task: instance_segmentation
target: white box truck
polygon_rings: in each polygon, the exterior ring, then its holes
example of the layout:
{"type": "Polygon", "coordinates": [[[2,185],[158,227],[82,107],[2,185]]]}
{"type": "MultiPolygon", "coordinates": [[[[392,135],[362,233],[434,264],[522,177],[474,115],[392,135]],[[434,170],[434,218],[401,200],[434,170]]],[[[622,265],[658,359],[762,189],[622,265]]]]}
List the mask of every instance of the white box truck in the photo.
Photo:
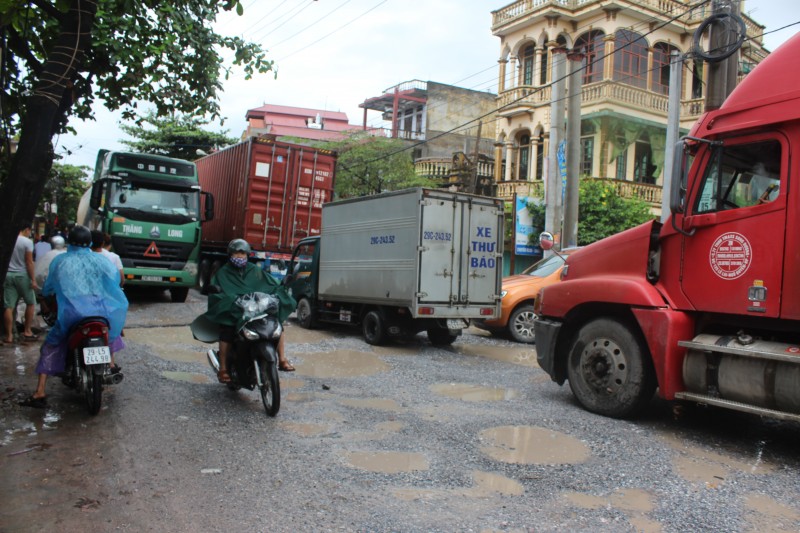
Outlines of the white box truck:
{"type": "Polygon", "coordinates": [[[504,216],[502,200],[468,194],[421,188],[415,188],[329,203],[323,206],[321,236],[301,240],[293,251],[289,285],[298,304],[297,319],[301,326],[311,328],[321,322],[361,324],[366,342],[376,345],[384,343],[388,338],[410,337],[425,329],[432,344],[443,345],[451,344],[472,319],[498,317],[500,312],[504,216]]]}

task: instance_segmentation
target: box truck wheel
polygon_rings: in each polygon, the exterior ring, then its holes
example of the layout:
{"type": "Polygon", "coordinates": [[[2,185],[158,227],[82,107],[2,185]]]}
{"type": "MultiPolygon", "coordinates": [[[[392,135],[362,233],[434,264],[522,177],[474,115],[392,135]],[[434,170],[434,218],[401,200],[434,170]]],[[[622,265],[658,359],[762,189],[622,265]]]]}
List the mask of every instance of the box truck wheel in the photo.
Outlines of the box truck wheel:
{"type": "Polygon", "coordinates": [[[432,327],[427,330],[428,337],[432,345],[437,346],[447,346],[453,343],[458,337],[458,335],[452,334],[449,329],[437,327],[432,327]]]}
{"type": "Polygon", "coordinates": [[[568,355],[567,372],[570,387],[578,400],[589,411],[609,417],[622,418],[634,416],[648,404],[656,389],[656,379],[646,346],[630,326],[613,319],[596,319],[586,324],[580,329],[568,355]]]}
{"type": "Polygon", "coordinates": [[[170,293],[172,303],[184,303],[187,299],[189,288],[187,287],[174,287],[170,289],[170,293]]]}
{"type": "Polygon", "coordinates": [[[371,345],[380,345],[384,343],[386,338],[385,321],[378,311],[373,310],[366,314],[362,322],[363,335],[367,343],[371,345]]]}
{"type": "Polygon", "coordinates": [[[315,313],[308,299],[306,298],[301,298],[298,303],[296,313],[297,320],[300,326],[306,329],[313,329],[316,325],[316,320],[315,313]]]}

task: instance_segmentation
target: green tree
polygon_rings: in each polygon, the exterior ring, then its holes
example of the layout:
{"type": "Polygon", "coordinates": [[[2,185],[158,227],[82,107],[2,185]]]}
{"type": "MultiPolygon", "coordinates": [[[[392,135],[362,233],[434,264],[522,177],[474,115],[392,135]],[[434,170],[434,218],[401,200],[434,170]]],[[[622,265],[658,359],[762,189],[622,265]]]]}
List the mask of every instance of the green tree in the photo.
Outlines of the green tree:
{"type": "Polygon", "coordinates": [[[588,178],[580,180],[579,189],[578,228],[578,244],[583,246],[641,224],[656,217],[651,214],[649,205],[641,199],[629,199],[619,196],[615,186],[610,183],[595,179],[588,178]]]}
{"type": "Polygon", "coordinates": [[[241,65],[248,79],[254,72],[267,72],[273,67],[261,47],[237,37],[224,37],[213,32],[212,24],[220,10],[236,9],[239,14],[244,11],[239,0],[7,0],[0,3],[0,23],[4,37],[3,42],[0,113],[5,141],[0,154],[0,283],[4,279],[19,224],[32,219],[45,187],[54,158],[52,137],[70,130],[68,120],[73,116],[83,119],[93,118],[92,110],[98,98],[110,110],[121,110],[124,120],[137,118],[137,102],[151,101],[160,117],[176,112],[216,118],[219,114],[218,92],[231,70],[224,65],[223,52],[231,51],[233,65],[241,65]],[[18,134],[19,142],[14,154],[9,141],[18,134]]]}
{"type": "Polygon", "coordinates": [[[120,140],[120,143],[125,145],[135,152],[161,155],[191,161],[203,156],[198,151],[209,153],[216,148],[236,143],[238,139],[226,136],[224,132],[212,132],[202,129],[209,124],[208,120],[187,115],[180,115],[165,117],[159,117],[152,111],[145,115],[141,121],[130,124],[120,124],[120,128],[135,140],[120,140]]]}
{"type": "MultiPolygon", "coordinates": [[[[54,163],[51,169],[49,177],[45,185],[42,197],[36,212],[47,213],[44,203],[55,204],[57,208],[58,226],[63,227],[69,222],[77,221],[78,205],[83,194],[88,188],[90,184],[89,173],[92,171],[88,167],[54,163]]],[[[49,217],[47,230],[51,233],[54,229],[55,217],[49,217]]]]}
{"type": "Polygon", "coordinates": [[[400,140],[373,136],[359,131],[345,140],[325,142],[321,147],[338,152],[336,175],[335,194],[337,198],[357,197],[406,188],[420,186],[430,187],[438,185],[432,180],[416,175],[410,152],[404,149],[404,143],[400,140]]]}

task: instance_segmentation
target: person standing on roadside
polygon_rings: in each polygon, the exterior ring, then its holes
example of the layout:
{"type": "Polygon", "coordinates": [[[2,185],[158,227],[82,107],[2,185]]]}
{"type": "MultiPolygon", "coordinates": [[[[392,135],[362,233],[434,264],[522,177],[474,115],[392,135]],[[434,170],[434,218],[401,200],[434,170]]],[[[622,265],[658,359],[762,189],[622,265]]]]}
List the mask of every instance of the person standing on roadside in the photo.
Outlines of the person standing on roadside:
{"type": "Polygon", "coordinates": [[[26,305],[24,321],[23,341],[35,341],[37,337],[32,330],[36,304],[35,291],[38,287],[35,281],[35,273],[33,257],[34,244],[30,238],[31,232],[30,222],[26,222],[21,227],[9,264],[4,286],[4,322],[6,333],[4,343],[11,344],[14,340],[14,311],[20,298],[24,300],[26,305]]]}
{"type": "Polygon", "coordinates": [[[99,253],[108,259],[115,267],[118,270],[120,279],[120,286],[122,286],[124,282],[124,275],[121,260],[117,254],[113,254],[104,247],[105,235],[103,232],[96,230],[91,230],[91,236],[92,240],[91,249],[94,252],[99,253]]]}
{"type": "Polygon", "coordinates": [[[43,233],[39,238],[34,245],[34,261],[35,261],[44,256],[47,252],[51,250],[51,245],[43,233]]]}

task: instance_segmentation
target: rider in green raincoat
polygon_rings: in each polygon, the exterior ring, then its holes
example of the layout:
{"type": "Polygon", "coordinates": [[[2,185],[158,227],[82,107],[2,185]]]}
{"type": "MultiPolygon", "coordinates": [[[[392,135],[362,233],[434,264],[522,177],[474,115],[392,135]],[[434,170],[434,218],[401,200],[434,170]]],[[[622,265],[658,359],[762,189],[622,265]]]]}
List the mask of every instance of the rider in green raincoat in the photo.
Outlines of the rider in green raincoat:
{"type": "MultiPolygon", "coordinates": [[[[227,356],[242,318],[242,309],[233,303],[240,295],[257,292],[275,295],[280,302],[278,318],[282,324],[298,305],[284,286],[262,269],[246,260],[251,248],[244,239],[235,239],[228,244],[229,262],[222,266],[211,279],[211,285],[220,287],[221,292],[208,295],[208,311],[202,316],[219,326],[219,354],[220,370],[218,376],[219,380],[224,383],[231,380],[226,367],[227,356]]],[[[294,368],[285,356],[283,333],[278,342],[279,369],[283,371],[294,371],[294,368]]]]}

